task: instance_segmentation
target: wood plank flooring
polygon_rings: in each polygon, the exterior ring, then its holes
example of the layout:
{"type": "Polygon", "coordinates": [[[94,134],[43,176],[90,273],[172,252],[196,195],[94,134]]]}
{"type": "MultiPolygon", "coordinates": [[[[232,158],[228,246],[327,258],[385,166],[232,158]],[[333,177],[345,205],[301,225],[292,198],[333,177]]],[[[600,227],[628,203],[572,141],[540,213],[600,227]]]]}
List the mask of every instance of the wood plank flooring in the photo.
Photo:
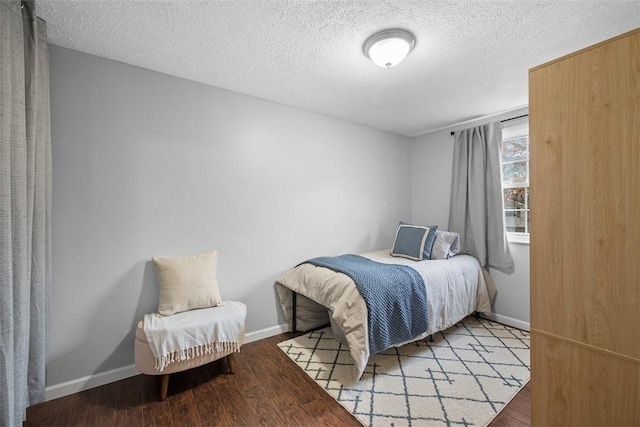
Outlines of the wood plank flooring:
{"type": "MultiPolygon", "coordinates": [[[[141,375],[40,404],[29,408],[24,426],[262,426],[362,426],[359,422],[323,390],[277,348],[276,344],[297,335],[289,332],[244,345],[236,356],[236,374],[228,374],[226,360],[217,361],[203,367],[171,375],[168,398],[159,402],[160,377],[141,375]]],[[[491,426],[530,426],[530,387],[528,384],[492,422],[491,426]]]]}

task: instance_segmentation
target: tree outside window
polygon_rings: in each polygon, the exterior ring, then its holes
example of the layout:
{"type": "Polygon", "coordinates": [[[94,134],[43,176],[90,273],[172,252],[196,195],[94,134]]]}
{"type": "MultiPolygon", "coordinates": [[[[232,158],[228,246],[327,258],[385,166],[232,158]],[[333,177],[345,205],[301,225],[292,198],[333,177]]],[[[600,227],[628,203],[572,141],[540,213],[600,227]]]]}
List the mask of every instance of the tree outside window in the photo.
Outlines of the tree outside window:
{"type": "Polygon", "coordinates": [[[529,151],[528,122],[524,125],[514,126],[513,129],[503,129],[502,155],[503,193],[506,232],[511,233],[529,234],[530,220],[529,187],[529,151]]]}

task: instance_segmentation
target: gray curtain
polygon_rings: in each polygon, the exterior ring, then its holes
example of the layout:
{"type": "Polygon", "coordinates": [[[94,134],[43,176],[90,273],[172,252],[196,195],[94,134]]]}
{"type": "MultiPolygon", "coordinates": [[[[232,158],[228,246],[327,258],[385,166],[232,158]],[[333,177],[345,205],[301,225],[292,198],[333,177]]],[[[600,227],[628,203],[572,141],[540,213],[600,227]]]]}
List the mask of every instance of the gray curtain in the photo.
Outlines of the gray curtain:
{"type": "Polygon", "coordinates": [[[28,406],[44,400],[48,313],[50,297],[51,254],[51,166],[48,57],[46,23],[36,17],[35,3],[1,0],[0,5],[0,254],[0,410],[0,426],[21,426],[28,406]]]}
{"type": "Polygon", "coordinates": [[[460,234],[461,251],[475,256],[483,266],[489,266],[508,273],[513,272],[514,266],[507,242],[504,222],[502,184],[502,171],[500,150],[502,139],[501,123],[497,122],[466,129],[456,133],[454,145],[453,172],[449,220],[449,229],[460,234]]]}

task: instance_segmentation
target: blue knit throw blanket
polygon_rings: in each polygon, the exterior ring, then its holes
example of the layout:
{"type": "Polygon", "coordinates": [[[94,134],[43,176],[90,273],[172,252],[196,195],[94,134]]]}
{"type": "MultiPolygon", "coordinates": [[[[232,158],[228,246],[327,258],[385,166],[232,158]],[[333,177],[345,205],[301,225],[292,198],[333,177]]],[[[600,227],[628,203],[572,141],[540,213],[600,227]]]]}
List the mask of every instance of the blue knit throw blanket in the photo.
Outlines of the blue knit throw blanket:
{"type": "Polygon", "coordinates": [[[427,331],[428,327],[428,311],[426,290],[424,282],[420,274],[409,266],[379,263],[357,255],[348,254],[334,257],[318,257],[305,262],[345,274],[352,279],[367,305],[368,313],[368,329],[370,354],[374,354],[397,344],[410,340],[427,331]]]}

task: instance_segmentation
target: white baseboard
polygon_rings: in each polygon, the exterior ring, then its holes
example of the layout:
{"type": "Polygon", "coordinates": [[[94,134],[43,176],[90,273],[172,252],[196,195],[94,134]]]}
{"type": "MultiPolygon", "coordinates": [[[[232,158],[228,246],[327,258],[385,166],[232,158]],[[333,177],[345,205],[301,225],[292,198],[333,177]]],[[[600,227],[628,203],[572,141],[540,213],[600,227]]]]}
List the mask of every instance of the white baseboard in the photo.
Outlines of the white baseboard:
{"type": "Polygon", "coordinates": [[[526,322],[506,316],[494,313],[488,316],[483,314],[482,317],[491,320],[495,321],[502,324],[523,330],[530,331],[530,323],[526,322]]]}
{"type": "Polygon", "coordinates": [[[76,393],[113,382],[128,378],[139,374],[134,365],[129,365],[124,367],[118,368],[108,371],[87,376],[81,378],[50,386],[45,387],[45,401],[48,401],[76,393]]]}
{"type": "MultiPolygon", "coordinates": [[[[128,378],[139,374],[134,364],[104,372],[98,373],[62,383],[45,387],[45,401],[49,401],[55,399],[114,382],[128,378]]],[[[245,343],[250,343],[289,331],[288,324],[281,324],[275,326],[246,334],[245,343]]]]}
{"type": "Polygon", "coordinates": [[[257,331],[251,332],[246,334],[245,341],[246,343],[250,343],[256,341],[276,335],[290,331],[287,324],[281,324],[275,326],[264,329],[257,331]]]}

